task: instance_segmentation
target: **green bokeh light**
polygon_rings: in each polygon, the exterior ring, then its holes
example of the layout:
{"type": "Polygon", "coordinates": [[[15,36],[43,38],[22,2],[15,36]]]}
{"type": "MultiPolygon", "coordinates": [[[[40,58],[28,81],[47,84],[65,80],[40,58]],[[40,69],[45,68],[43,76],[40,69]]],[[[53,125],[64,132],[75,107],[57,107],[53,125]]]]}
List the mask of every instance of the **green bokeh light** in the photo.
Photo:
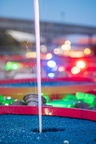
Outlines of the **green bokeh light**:
{"type": "Polygon", "coordinates": [[[21,68],[22,65],[20,63],[16,62],[7,62],[5,66],[5,70],[7,71],[12,70],[16,70],[20,68],[21,68]]]}

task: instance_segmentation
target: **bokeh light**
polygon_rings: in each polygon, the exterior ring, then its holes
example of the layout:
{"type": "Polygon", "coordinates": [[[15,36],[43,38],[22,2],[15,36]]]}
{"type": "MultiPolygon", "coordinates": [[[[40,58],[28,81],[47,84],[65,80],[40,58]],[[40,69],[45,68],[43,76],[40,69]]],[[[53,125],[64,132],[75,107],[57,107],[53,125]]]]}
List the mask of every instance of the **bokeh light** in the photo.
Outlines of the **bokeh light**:
{"type": "Polygon", "coordinates": [[[65,41],[65,45],[71,45],[71,41],[67,40],[65,41]]]}
{"type": "Polygon", "coordinates": [[[55,48],[53,52],[55,53],[53,54],[59,54],[59,48],[55,48]]]}
{"type": "Polygon", "coordinates": [[[78,62],[77,60],[76,66],[79,68],[85,68],[86,64],[83,60],[79,60],[78,62]]]}
{"type": "Polygon", "coordinates": [[[52,55],[53,54],[50,53],[46,54],[46,59],[49,60],[47,59],[52,59],[52,55]]]}
{"type": "Polygon", "coordinates": [[[61,72],[65,70],[66,69],[62,66],[61,65],[58,69],[59,72],[61,72]]]}
{"type": "Polygon", "coordinates": [[[80,68],[79,68],[75,66],[73,68],[72,66],[71,73],[74,74],[78,74],[80,72],[80,68]]]}
{"type": "Polygon", "coordinates": [[[42,45],[41,44],[40,49],[42,53],[46,53],[47,51],[47,47],[44,45],[42,45]]]}
{"type": "Polygon", "coordinates": [[[56,67],[56,62],[54,60],[50,60],[47,62],[47,66],[49,66],[51,68],[56,67]]]}
{"type": "Polygon", "coordinates": [[[55,74],[53,73],[48,73],[48,77],[53,78],[55,77],[55,74]]]}
{"type": "Polygon", "coordinates": [[[86,55],[90,55],[91,53],[91,52],[90,48],[86,48],[85,47],[84,52],[86,55]]]}

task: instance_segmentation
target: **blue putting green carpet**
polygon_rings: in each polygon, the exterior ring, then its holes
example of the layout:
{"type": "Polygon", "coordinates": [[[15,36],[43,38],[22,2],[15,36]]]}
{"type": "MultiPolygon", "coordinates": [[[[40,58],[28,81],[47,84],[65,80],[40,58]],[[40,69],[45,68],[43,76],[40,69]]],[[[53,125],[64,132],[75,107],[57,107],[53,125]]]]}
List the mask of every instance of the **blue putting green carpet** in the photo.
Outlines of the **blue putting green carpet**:
{"type": "Polygon", "coordinates": [[[38,116],[36,115],[16,115],[7,114],[3,115],[0,115],[0,144],[96,144],[96,122],[94,121],[78,119],[61,117],[51,116],[42,116],[42,133],[39,133],[39,123],[38,116]]]}

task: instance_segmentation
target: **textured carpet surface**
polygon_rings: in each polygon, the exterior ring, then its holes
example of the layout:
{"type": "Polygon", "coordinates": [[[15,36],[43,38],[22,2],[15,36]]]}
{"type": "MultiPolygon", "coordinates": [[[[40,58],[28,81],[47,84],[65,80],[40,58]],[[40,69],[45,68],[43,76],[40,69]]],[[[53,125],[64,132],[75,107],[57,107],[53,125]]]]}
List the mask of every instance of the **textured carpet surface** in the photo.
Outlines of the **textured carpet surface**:
{"type": "Polygon", "coordinates": [[[96,144],[96,122],[87,120],[78,119],[61,117],[49,116],[42,116],[42,133],[39,133],[39,123],[38,116],[36,115],[14,115],[8,114],[10,115],[0,115],[0,144],[96,144]]]}

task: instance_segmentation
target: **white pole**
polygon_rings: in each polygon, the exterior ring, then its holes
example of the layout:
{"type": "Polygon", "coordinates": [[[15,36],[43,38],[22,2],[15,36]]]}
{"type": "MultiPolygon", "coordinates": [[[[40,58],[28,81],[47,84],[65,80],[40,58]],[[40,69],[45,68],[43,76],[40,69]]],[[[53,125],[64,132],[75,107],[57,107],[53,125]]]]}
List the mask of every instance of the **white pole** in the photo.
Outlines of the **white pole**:
{"type": "Polygon", "coordinates": [[[34,7],[35,21],[35,28],[36,42],[36,48],[37,62],[37,79],[38,93],[38,102],[39,116],[39,131],[41,134],[42,130],[42,107],[41,103],[42,105],[41,100],[41,76],[40,61],[40,31],[39,16],[39,4],[38,0],[34,0],[34,7]]]}

